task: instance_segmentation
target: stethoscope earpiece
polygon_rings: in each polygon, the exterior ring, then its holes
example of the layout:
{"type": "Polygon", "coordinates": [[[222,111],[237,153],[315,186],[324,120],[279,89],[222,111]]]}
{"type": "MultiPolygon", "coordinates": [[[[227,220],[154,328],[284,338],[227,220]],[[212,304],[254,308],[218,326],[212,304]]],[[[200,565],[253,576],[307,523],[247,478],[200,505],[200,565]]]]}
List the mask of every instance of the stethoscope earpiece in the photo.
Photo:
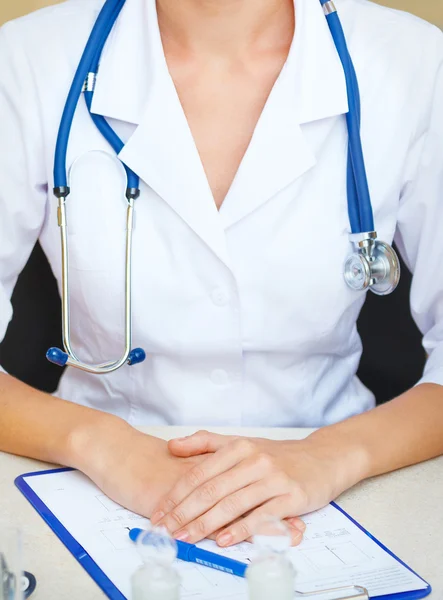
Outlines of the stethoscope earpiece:
{"type": "Polygon", "coordinates": [[[401,270],[398,257],[394,249],[387,243],[377,240],[376,231],[362,234],[354,234],[350,236],[351,242],[356,246],[356,251],[348,257],[345,263],[344,272],[345,281],[349,287],[355,291],[362,291],[368,288],[377,295],[383,296],[392,293],[396,288],[399,282],[401,270]]]}

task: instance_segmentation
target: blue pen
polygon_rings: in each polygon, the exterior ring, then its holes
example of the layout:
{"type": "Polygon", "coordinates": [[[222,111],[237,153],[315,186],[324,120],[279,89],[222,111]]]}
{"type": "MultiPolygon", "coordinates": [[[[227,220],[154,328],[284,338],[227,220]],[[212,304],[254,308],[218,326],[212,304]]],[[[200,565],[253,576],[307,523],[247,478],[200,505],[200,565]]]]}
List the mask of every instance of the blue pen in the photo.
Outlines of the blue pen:
{"type": "MultiPolygon", "coordinates": [[[[184,561],[195,563],[240,577],[245,577],[245,573],[248,565],[244,563],[197,547],[196,545],[176,540],[177,548],[177,558],[184,561]]],[[[132,541],[136,542],[140,534],[144,533],[144,529],[134,528],[129,531],[129,536],[132,541]]]]}

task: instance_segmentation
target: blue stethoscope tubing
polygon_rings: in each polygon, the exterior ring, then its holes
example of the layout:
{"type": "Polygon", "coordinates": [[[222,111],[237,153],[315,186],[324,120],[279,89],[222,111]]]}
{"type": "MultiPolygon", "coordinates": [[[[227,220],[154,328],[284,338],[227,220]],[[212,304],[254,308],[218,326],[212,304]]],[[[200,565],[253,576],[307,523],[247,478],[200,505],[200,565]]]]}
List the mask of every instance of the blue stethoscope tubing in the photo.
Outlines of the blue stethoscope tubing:
{"type": "MultiPolygon", "coordinates": [[[[68,182],[66,161],[69,139],[75,114],[79,99],[84,89],[85,82],[91,72],[97,74],[102,51],[124,5],[126,0],[107,0],[99,15],[88,40],[70,88],[60,124],[56,145],[54,167],[54,190],[68,189],[68,182]]],[[[85,100],[89,111],[96,126],[118,155],[125,145],[103,117],[91,113],[93,91],[85,91],[85,100]]],[[[128,180],[128,189],[139,189],[139,177],[124,164],[128,180]]]]}
{"type": "MultiPolygon", "coordinates": [[[[345,278],[349,286],[357,291],[370,287],[375,293],[386,294],[394,290],[399,280],[398,258],[390,246],[377,240],[370,194],[361,139],[361,109],[358,79],[338,14],[332,0],[320,0],[344,71],[348,100],[348,111],[346,118],[348,134],[347,181],[347,201],[351,233],[350,238],[357,250],[348,259],[345,265],[345,278]]],[[[84,94],[86,105],[92,120],[97,128],[118,156],[125,145],[103,116],[92,114],[93,94],[101,56],[106,43],[126,0],[106,0],[95,23],[73,79],[62,115],[56,143],[54,166],[54,194],[62,206],[70,192],[67,170],[67,154],[70,135],[80,96],[84,94]]],[[[64,340],[66,353],[56,348],[49,349],[47,356],[50,361],[62,366],[66,364],[94,373],[108,372],[121,366],[122,360],[90,367],[79,361],[71,350],[69,338],[69,317],[64,340]]],[[[121,161],[126,172],[127,180],[126,196],[130,204],[140,196],[140,180],[137,174],[121,161]]],[[[145,354],[142,349],[135,349],[129,353],[128,364],[135,364],[144,360],[145,354]]],[[[68,295],[67,260],[61,276],[67,278],[62,288],[68,295]]],[[[67,254],[67,240],[63,241],[66,231],[62,229],[62,256],[67,254]]],[[[130,307],[131,289],[127,284],[126,293],[130,307]]],[[[68,306],[70,300],[62,295],[62,301],[68,306]]],[[[66,225],[65,212],[60,220],[66,225]]],[[[127,253],[127,267],[130,262],[130,257],[127,253]]]]}
{"type": "MultiPolygon", "coordinates": [[[[343,29],[337,11],[333,11],[326,15],[327,22],[339,56],[345,75],[347,90],[349,109],[346,117],[349,141],[348,148],[348,161],[347,184],[348,205],[349,217],[352,233],[370,232],[374,230],[374,220],[361,139],[361,108],[359,86],[355,68],[347,44],[343,29]]],[[[327,4],[329,0],[319,0],[322,6],[327,4]]]]}

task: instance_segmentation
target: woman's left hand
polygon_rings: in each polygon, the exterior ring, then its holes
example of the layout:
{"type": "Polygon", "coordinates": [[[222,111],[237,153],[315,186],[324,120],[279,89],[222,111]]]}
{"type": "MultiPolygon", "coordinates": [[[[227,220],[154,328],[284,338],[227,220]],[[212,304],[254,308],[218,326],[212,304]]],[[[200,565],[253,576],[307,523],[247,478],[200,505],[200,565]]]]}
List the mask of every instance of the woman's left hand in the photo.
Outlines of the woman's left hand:
{"type": "Polygon", "coordinates": [[[249,438],[220,435],[202,431],[187,438],[172,440],[169,444],[169,449],[174,455],[184,457],[207,454],[206,459],[193,467],[181,478],[155,509],[151,520],[154,525],[164,525],[177,539],[194,543],[216,533],[216,541],[221,546],[228,546],[249,539],[262,519],[269,515],[282,519],[294,518],[324,506],[346,489],[361,479],[364,468],[364,457],[357,450],[343,444],[332,447],[319,435],[314,434],[301,441],[275,441],[258,438],[249,438]]]}

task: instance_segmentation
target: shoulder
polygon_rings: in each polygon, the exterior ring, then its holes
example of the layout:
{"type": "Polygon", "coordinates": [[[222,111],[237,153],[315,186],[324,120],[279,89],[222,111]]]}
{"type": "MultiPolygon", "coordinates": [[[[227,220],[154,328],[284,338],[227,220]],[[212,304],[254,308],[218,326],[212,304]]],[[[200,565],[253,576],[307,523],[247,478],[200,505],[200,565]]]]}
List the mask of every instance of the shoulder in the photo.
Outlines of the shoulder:
{"type": "Polygon", "coordinates": [[[443,59],[443,32],[435,26],[409,13],[389,8],[367,0],[336,0],[336,4],[350,43],[359,55],[365,55],[367,60],[378,61],[385,65],[396,65],[406,73],[433,67],[443,59]]]}
{"type": "Polygon", "coordinates": [[[433,98],[437,81],[443,76],[443,33],[435,26],[411,14],[382,6],[368,0],[335,0],[361,86],[362,94],[387,110],[392,107],[393,115],[397,109],[398,117],[406,117],[406,113],[414,121],[426,116],[433,98]]]}
{"type": "Polygon", "coordinates": [[[32,104],[41,103],[43,112],[51,112],[54,105],[65,97],[75,71],[94,23],[105,0],[68,0],[59,4],[41,9],[15,20],[5,23],[0,29],[0,92],[5,89],[22,112],[28,109],[22,98],[33,99],[32,104]]]}
{"type": "Polygon", "coordinates": [[[443,32],[434,25],[412,14],[382,6],[368,0],[337,0],[338,8],[343,17],[346,28],[356,44],[358,39],[365,48],[368,54],[372,53],[374,57],[383,56],[386,61],[402,60],[404,64],[412,66],[420,65],[424,56],[438,60],[443,53],[443,32]]]}
{"type": "Polygon", "coordinates": [[[353,27],[363,33],[363,28],[369,34],[377,35],[381,38],[385,36],[398,39],[403,35],[409,35],[419,38],[426,38],[428,34],[441,36],[441,31],[434,25],[408,12],[390,8],[374,2],[370,0],[334,0],[340,16],[344,18],[349,26],[353,27]]]}
{"type": "Polygon", "coordinates": [[[43,34],[54,36],[59,32],[65,34],[72,30],[72,26],[80,24],[84,21],[85,25],[90,22],[99,11],[105,0],[65,0],[64,2],[46,7],[32,12],[14,20],[7,22],[1,29],[13,29],[17,34],[22,34],[34,32],[38,29],[43,34]]]}
{"type": "Polygon", "coordinates": [[[64,2],[44,8],[4,24],[0,29],[0,41],[10,55],[26,55],[31,63],[36,64],[40,62],[55,62],[70,51],[83,47],[104,0],[68,0],[64,2]]]}

